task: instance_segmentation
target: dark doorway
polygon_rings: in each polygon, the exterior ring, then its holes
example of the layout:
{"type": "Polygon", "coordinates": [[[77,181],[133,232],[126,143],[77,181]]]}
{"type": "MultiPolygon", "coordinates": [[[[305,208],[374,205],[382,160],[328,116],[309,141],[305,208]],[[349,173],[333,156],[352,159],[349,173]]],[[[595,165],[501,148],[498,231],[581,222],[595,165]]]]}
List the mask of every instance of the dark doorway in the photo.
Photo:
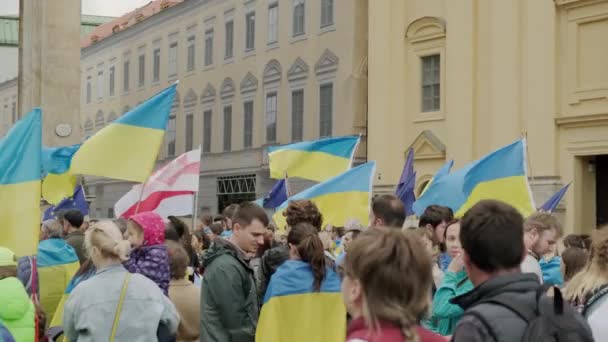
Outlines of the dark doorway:
{"type": "Polygon", "coordinates": [[[600,155],[595,157],[596,179],[596,219],[597,227],[608,223],[608,155],[600,155]]]}

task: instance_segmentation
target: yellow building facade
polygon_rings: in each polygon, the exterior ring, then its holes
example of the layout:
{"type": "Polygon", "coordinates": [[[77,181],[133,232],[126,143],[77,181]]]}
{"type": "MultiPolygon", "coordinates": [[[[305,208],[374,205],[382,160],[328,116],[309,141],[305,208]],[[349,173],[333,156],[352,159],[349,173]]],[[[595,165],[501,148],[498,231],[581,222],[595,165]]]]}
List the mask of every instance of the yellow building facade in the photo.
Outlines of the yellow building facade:
{"type": "Polygon", "coordinates": [[[608,1],[604,0],[405,0],[401,1],[379,0],[369,7],[368,159],[377,160],[376,191],[391,193],[400,175],[408,148],[413,146],[417,173],[417,194],[446,160],[453,159],[457,168],[523,136],[527,136],[530,183],[538,206],[563,185],[573,182],[560,208],[566,232],[583,232],[608,222],[608,45],[608,1]]]}

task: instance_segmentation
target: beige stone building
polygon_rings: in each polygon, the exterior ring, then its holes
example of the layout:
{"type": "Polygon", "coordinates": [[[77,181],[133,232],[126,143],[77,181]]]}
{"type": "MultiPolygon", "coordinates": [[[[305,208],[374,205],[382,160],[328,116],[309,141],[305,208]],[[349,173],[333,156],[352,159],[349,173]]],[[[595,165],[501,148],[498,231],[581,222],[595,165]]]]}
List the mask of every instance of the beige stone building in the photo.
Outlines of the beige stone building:
{"type": "MultiPolygon", "coordinates": [[[[165,87],[179,79],[178,93],[168,126],[165,145],[161,153],[161,163],[181,153],[201,145],[203,150],[200,190],[200,204],[204,211],[215,213],[229,203],[255,199],[267,192],[274,183],[269,177],[265,149],[268,145],[315,139],[319,137],[366,133],[367,81],[367,1],[301,0],[187,0],[183,1],[156,1],[98,28],[83,41],[81,118],[84,135],[88,136],[165,87]]],[[[130,184],[110,179],[87,179],[88,194],[95,196],[92,215],[99,217],[111,216],[114,203],[130,188],[130,184]]],[[[365,156],[366,143],[362,143],[359,150],[361,158],[365,156]]],[[[292,181],[294,187],[303,186],[292,181]]]]}
{"type": "Polygon", "coordinates": [[[412,145],[416,153],[415,166],[418,172],[418,192],[447,159],[454,159],[458,167],[526,134],[528,138],[531,183],[537,204],[541,205],[553,192],[570,181],[572,185],[562,204],[566,230],[570,232],[588,231],[598,224],[608,223],[608,87],[608,0],[517,0],[511,1],[487,0],[378,0],[369,9],[369,96],[368,159],[378,161],[377,191],[392,191],[401,171],[407,149],[412,145]]]}

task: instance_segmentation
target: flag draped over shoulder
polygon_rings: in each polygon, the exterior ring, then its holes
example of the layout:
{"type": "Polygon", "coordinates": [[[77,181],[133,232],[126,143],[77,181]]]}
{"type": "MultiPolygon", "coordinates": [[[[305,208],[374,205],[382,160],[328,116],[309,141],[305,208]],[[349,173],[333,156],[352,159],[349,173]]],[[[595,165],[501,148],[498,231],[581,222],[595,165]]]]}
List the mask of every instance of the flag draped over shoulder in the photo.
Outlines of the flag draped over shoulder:
{"type": "Polygon", "coordinates": [[[2,245],[14,251],[17,256],[35,255],[39,238],[40,224],[41,168],[42,131],[41,114],[41,109],[35,109],[14,125],[0,142],[0,221],[2,225],[0,229],[0,241],[2,245]]]}
{"type": "Polygon", "coordinates": [[[372,185],[372,178],[374,174],[376,165],[374,161],[372,161],[351,169],[335,177],[292,196],[279,207],[273,218],[279,229],[283,229],[287,226],[283,213],[290,201],[299,200],[310,200],[316,204],[323,216],[324,224],[331,224],[337,226],[345,226],[346,222],[351,219],[356,219],[364,225],[367,225],[369,218],[370,197],[372,185]]]}
{"type": "Polygon", "coordinates": [[[476,203],[485,199],[493,199],[502,201],[511,205],[520,211],[524,216],[531,214],[535,209],[527,177],[525,150],[525,140],[522,139],[495,151],[474,162],[467,165],[461,169],[435,179],[414,205],[414,211],[420,216],[426,207],[433,204],[450,207],[457,217],[461,216],[476,203]]]}
{"type": "Polygon", "coordinates": [[[83,174],[144,183],[150,175],[154,167],[164,136],[171,107],[174,100],[177,84],[174,84],[146,101],[102,129],[83,143],[79,150],[73,156],[70,171],[74,174],[83,174]]]}
{"type": "Polygon", "coordinates": [[[69,171],[73,155],[79,148],[81,144],[61,147],[44,147],[42,150],[42,169],[43,173],[42,188],[42,197],[51,204],[56,205],[64,199],[72,196],[77,180],[76,176],[70,173],[69,171]]]}
{"type": "Polygon", "coordinates": [[[355,151],[361,136],[344,136],[346,137],[327,138],[314,141],[308,141],[285,145],[269,147],[268,150],[270,177],[276,179],[280,179],[286,176],[295,177],[321,182],[338,175],[342,173],[350,168],[355,151]]]}
{"type": "Polygon", "coordinates": [[[171,215],[182,216],[192,214],[194,194],[199,190],[200,164],[201,148],[184,153],[154,173],[146,183],[135,186],[115,204],[115,213],[117,217],[129,218],[138,211],[153,211],[165,218],[171,215]]]}
{"type": "Polygon", "coordinates": [[[79,210],[83,215],[89,215],[89,210],[84,191],[83,187],[79,184],[74,190],[72,196],[64,199],[58,204],[54,206],[49,207],[45,212],[42,220],[57,219],[57,215],[62,211],[66,210],[75,209],[79,210]]]}
{"type": "Polygon", "coordinates": [[[549,200],[538,209],[545,212],[553,212],[557,207],[560,202],[567,191],[570,185],[570,183],[566,185],[552,196],[549,200]]]}
{"type": "Polygon", "coordinates": [[[310,265],[302,261],[288,260],[276,270],[269,284],[265,297],[256,331],[256,341],[284,341],[301,342],[316,341],[341,342],[345,341],[346,321],[346,310],[340,290],[340,280],[336,272],[328,268],[319,292],[313,292],[313,276],[310,265]]]}
{"type": "Polygon", "coordinates": [[[412,207],[415,200],[414,188],[415,186],[416,173],[413,166],[414,158],[414,153],[413,148],[409,148],[408,154],[401,177],[397,186],[395,195],[403,202],[405,209],[405,215],[408,216],[412,215],[414,213],[412,207]]]}

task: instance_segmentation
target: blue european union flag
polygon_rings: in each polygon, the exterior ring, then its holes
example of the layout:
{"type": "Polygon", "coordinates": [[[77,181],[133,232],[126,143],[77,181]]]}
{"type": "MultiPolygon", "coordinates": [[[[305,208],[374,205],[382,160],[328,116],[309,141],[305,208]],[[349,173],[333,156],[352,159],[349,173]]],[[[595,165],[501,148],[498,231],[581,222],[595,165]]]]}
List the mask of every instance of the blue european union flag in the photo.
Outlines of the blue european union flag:
{"type": "Polygon", "coordinates": [[[49,207],[44,214],[43,220],[56,219],[58,214],[62,211],[67,210],[75,209],[80,211],[84,215],[88,215],[89,211],[88,204],[87,204],[83,188],[80,184],[75,189],[74,193],[72,198],[66,198],[59,203],[58,205],[49,207]]]}
{"type": "Polygon", "coordinates": [[[263,207],[272,209],[278,207],[288,199],[287,186],[287,179],[281,179],[276,183],[270,191],[263,199],[263,207]]]}
{"type": "Polygon", "coordinates": [[[405,209],[405,215],[408,216],[414,214],[412,207],[416,199],[414,192],[416,173],[414,170],[414,152],[412,148],[410,148],[404,168],[400,179],[397,187],[395,195],[403,202],[405,209]]]}
{"type": "Polygon", "coordinates": [[[540,210],[551,213],[555,210],[558,205],[567,191],[570,185],[570,183],[569,183],[557,192],[544,204],[538,209],[540,210]]]}

